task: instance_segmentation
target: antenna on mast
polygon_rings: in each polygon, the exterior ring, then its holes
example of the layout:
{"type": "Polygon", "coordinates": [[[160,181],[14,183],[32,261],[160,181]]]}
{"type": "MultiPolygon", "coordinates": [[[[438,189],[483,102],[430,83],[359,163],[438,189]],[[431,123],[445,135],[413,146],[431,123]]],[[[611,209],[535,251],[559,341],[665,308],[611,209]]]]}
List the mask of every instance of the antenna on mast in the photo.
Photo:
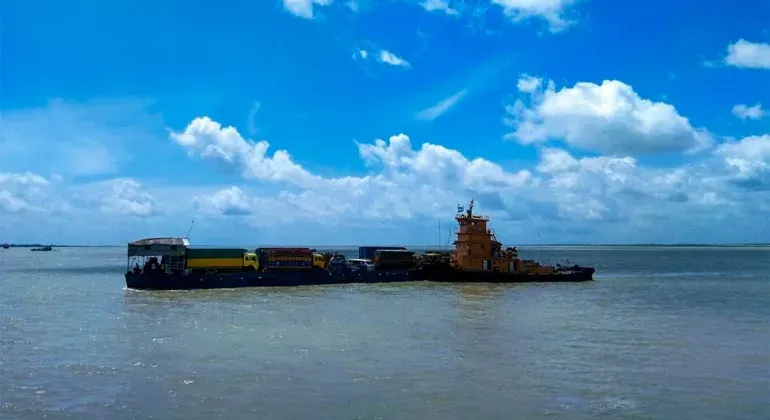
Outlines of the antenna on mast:
{"type": "Polygon", "coordinates": [[[540,250],[541,256],[541,260],[544,261],[545,261],[544,256],[541,239],[540,238],[540,234],[539,229],[537,234],[538,236],[538,242],[540,250]]]}
{"type": "Polygon", "coordinates": [[[533,226],[535,226],[537,233],[538,239],[538,243],[541,255],[541,260],[544,261],[544,254],[542,246],[541,238],[539,228],[536,226],[537,224],[535,220],[529,212],[527,215],[529,219],[533,222],[533,226]]]}
{"type": "Polygon", "coordinates": [[[189,239],[189,236],[195,220],[195,217],[193,217],[188,229],[187,233],[185,237],[185,239],[189,239]]]}

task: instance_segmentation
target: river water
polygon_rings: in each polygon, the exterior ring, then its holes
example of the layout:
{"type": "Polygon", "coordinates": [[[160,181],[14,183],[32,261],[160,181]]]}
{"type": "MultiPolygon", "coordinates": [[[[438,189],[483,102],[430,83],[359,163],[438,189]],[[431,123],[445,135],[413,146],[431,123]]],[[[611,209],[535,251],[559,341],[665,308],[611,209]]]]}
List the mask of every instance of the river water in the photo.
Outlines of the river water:
{"type": "Polygon", "coordinates": [[[520,248],[523,256],[551,262],[569,261],[597,267],[596,281],[582,284],[478,285],[427,284],[353,285],[294,288],[171,292],[139,292],[125,289],[122,273],[125,268],[124,248],[65,248],[50,252],[31,252],[26,249],[0,250],[0,305],[2,349],[0,356],[0,418],[5,419],[420,419],[752,419],[770,419],[770,248],[520,248]]]}

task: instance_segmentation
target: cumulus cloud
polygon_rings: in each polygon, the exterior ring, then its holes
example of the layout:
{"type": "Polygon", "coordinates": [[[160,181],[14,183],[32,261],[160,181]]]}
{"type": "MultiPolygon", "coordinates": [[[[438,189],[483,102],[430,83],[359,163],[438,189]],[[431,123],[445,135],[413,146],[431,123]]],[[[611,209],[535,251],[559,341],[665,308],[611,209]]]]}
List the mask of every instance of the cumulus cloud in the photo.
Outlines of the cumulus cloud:
{"type": "Polygon", "coordinates": [[[741,68],[762,69],[770,69],[770,44],[766,43],[757,43],[748,41],[744,39],[740,39],[727,47],[727,54],[724,60],[725,64],[732,66],[741,68]]]}
{"type": "Polygon", "coordinates": [[[243,138],[237,130],[231,126],[224,127],[218,122],[212,120],[208,117],[195,118],[182,132],[171,132],[171,139],[187,150],[190,155],[197,156],[225,163],[240,169],[245,178],[279,181],[287,181],[306,187],[317,185],[321,180],[307,171],[299,165],[293,162],[287,150],[276,150],[272,156],[268,156],[269,143],[265,141],[254,141],[243,138]]]}
{"type": "MultiPolygon", "coordinates": [[[[210,225],[209,234],[234,229],[227,234],[237,238],[246,235],[239,222],[277,241],[286,241],[289,229],[299,243],[310,230],[324,231],[317,241],[356,236],[334,234],[342,231],[366,232],[368,241],[375,231],[389,232],[388,241],[420,241],[428,235],[435,237],[434,221],[439,217],[445,220],[454,214],[454,206],[475,197],[480,211],[493,217],[497,231],[507,240],[531,242],[542,232],[544,242],[575,242],[673,241],[672,228],[692,241],[724,238],[725,232],[704,229],[717,223],[729,223],[737,240],[762,231],[770,205],[770,136],[758,135],[724,143],[685,164],[672,167],[649,167],[631,153],[584,157],[566,148],[570,141],[560,146],[537,141],[539,160],[526,165],[497,163],[487,158],[470,156],[433,142],[414,143],[404,132],[386,138],[352,143],[368,172],[356,176],[326,177],[308,170],[285,150],[268,153],[270,143],[246,138],[236,129],[202,115],[178,131],[170,130],[168,144],[187,151],[192,159],[216,162],[233,168],[244,180],[233,185],[188,186],[155,184],[129,177],[73,184],[71,178],[24,172],[0,173],[0,211],[8,222],[20,226],[39,224],[55,213],[82,225],[94,224],[89,229],[124,240],[146,235],[183,234],[192,215],[202,217],[195,231],[205,230],[207,219],[219,219],[210,225]]],[[[546,91],[558,95],[552,84],[528,79],[519,84],[523,91],[543,96],[531,109],[546,103],[546,91]]]]}
{"type": "Polygon", "coordinates": [[[571,87],[556,88],[551,80],[544,87],[541,79],[525,75],[519,81],[518,86],[524,98],[506,107],[506,123],[515,129],[505,137],[525,144],[541,144],[554,139],[561,140],[570,147],[586,151],[617,155],[636,155],[672,152],[697,152],[708,148],[712,142],[711,136],[705,129],[693,127],[687,118],[680,115],[672,105],[642,98],[627,84],[614,80],[606,80],[599,84],[588,82],[580,82],[571,87]]]}
{"type": "Polygon", "coordinates": [[[194,200],[200,210],[207,213],[212,213],[226,215],[243,215],[250,214],[253,203],[240,188],[236,186],[220,190],[210,195],[200,195],[195,197],[194,200]]]}
{"type": "Polygon", "coordinates": [[[285,9],[296,16],[307,19],[314,19],[315,6],[321,7],[331,5],[333,0],[283,0],[283,5],[285,9]]]}
{"type": "MultiPolygon", "coordinates": [[[[563,227],[599,222],[605,227],[613,225],[618,229],[664,235],[663,223],[700,220],[704,223],[711,213],[721,212],[719,218],[735,216],[742,211],[770,206],[770,197],[739,192],[759,189],[770,158],[766,150],[768,139],[764,136],[722,145],[701,160],[679,167],[668,168],[646,167],[631,155],[576,157],[566,149],[544,146],[539,162],[530,170],[507,170],[498,164],[483,158],[468,158],[458,151],[427,142],[416,148],[406,134],[396,134],[387,139],[377,139],[370,143],[357,143],[359,155],[371,172],[359,177],[327,178],[305,171],[287,171],[266,164],[263,169],[269,171],[259,179],[269,182],[296,176],[298,181],[289,182],[298,189],[282,191],[275,196],[251,195],[242,187],[223,189],[199,200],[211,213],[243,213],[259,219],[267,217],[276,222],[293,223],[300,221],[322,220],[326,223],[352,223],[365,220],[415,220],[445,216],[453,204],[474,196],[487,212],[509,221],[544,218],[563,227]]],[[[218,125],[219,134],[209,133],[208,138],[229,137],[245,143],[256,144],[241,137],[234,128],[218,125]]],[[[241,158],[228,159],[237,166],[249,161],[241,158]]],[[[249,148],[239,147],[233,149],[249,155],[249,148]]],[[[286,165],[302,166],[287,159],[286,165]]],[[[198,140],[188,140],[185,144],[198,144],[198,140]]]]}
{"type": "Polygon", "coordinates": [[[100,199],[101,203],[100,208],[104,213],[113,214],[139,216],[148,216],[154,214],[157,210],[155,203],[155,198],[149,193],[142,191],[142,184],[133,179],[121,178],[103,182],[99,185],[103,195],[100,199]]]}
{"type": "MultiPolygon", "coordinates": [[[[532,177],[528,171],[506,172],[500,166],[482,158],[468,159],[458,152],[439,145],[424,143],[417,151],[413,148],[409,137],[404,134],[391,136],[387,141],[378,139],[371,143],[357,143],[358,151],[364,162],[379,173],[356,177],[325,178],[310,172],[294,161],[286,150],[276,151],[272,157],[266,156],[269,145],[266,141],[257,142],[243,137],[234,127],[221,125],[207,117],[195,118],[182,132],[171,132],[170,136],[173,141],[189,151],[191,155],[232,165],[247,179],[282,183],[302,191],[312,190],[316,198],[324,194],[329,194],[329,199],[334,201],[336,197],[345,197],[360,206],[373,205],[367,209],[361,209],[363,213],[381,216],[389,206],[405,207],[398,200],[420,200],[417,196],[410,199],[402,197],[407,190],[419,189],[424,184],[459,191],[477,191],[511,189],[524,185],[532,177]]],[[[429,211],[436,208],[428,201],[417,207],[429,211]]],[[[220,198],[231,197],[238,192],[231,190],[220,198]]]]}
{"type": "Polygon", "coordinates": [[[30,212],[63,213],[75,211],[104,216],[138,216],[143,217],[161,214],[156,207],[156,200],[152,195],[143,190],[142,184],[132,178],[118,178],[87,183],[75,184],[63,182],[57,177],[46,179],[41,174],[27,173],[0,173],[0,211],[16,213],[30,212]]]}
{"type": "Polygon", "coordinates": [[[504,14],[514,22],[520,22],[527,19],[536,18],[543,19],[548,23],[549,29],[552,33],[560,32],[576,22],[567,18],[566,13],[569,7],[576,2],[573,0],[544,0],[540,1],[524,0],[492,0],[492,3],[501,7],[504,14]]]}
{"type": "Polygon", "coordinates": [[[770,189],[770,135],[763,135],[761,136],[750,136],[742,139],[736,142],[726,143],[721,145],[716,149],[715,153],[723,158],[727,166],[731,171],[734,176],[733,180],[740,185],[753,189],[770,189]]]}
{"type": "Polygon", "coordinates": [[[459,14],[458,10],[450,7],[449,3],[445,0],[425,0],[419,4],[427,11],[439,11],[452,16],[459,14]]]}
{"type": "Polygon", "coordinates": [[[45,198],[52,184],[52,182],[37,174],[27,172],[22,173],[0,173],[0,213],[18,213],[26,211],[44,211],[46,206],[45,198]]]}
{"type": "MultiPolygon", "coordinates": [[[[490,11],[500,12],[507,20],[516,24],[536,19],[545,22],[550,33],[559,33],[577,23],[576,16],[568,16],[574,13],[573,6],[578,0],[492,0],[488,2],[469,2],[462,0],[414,0],[414,3],[428,13],[440,13],[454,17],[460,17],[464,16],[474,20],[480,19],[490,11]]],[[[282,0],[284,9],[295,16],[306,19],[314,19],[321,8],[329,6],[336,2],[332,0],[282,0]]],[[[337,3],[345,6],[353,12],[357,12],[363,8],[360,2],[351,0],[346,2],[339,1],[337,3]]],[[[493,19],[499,19],[496,15],[493,19]]],[[[392,58],[398,58],[394,54],[392,58]]]]}
{"type": "Polygon", "coordinates": [[[645,167],[632,157],[611,157],[607,156],[576,158],[563,149],[544,148],[541,153],[541,160],[537,168],[540,174],[548,175],[548,186],[563,216],[592,220],[626,220],[632,223],[644,222],[638,215],[642,212],[672,217],[678,213],[718,203],[705,200],[703,195],[717,197],[722,195],[721,184],[712,176],[706,176],[702,168],[690,167],[661,169],[645,167]]]}
{"type": "Polygon", "coordinates": [[[763,109],[761,104],[757,103],[756,105],[750,106],[744,104],[740,104],[736,105],[732,108],[732,114],[738,118],[745,120],[748,119],[760,119],[767,115],[767,112],[763,109]]]}
{"type": "Polygon", "coordinates": [[[520,92],[532,94],[536,93],[541,87],[542,83],[542,79],[534,76],[524,74],[517,80],[517,88],[520,92]]]}

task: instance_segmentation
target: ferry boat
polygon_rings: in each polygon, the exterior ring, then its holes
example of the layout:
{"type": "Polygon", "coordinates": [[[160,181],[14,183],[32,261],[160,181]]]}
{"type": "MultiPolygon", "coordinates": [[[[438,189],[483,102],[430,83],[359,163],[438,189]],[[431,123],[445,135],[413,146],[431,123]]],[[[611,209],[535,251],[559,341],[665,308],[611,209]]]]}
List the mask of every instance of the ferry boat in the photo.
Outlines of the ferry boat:
{"type": "Polygon", "coordinates": [[[468,209],[463,213],[462,208],[458,208],[458,213],[455,217],[458,227],[455,232],[457,237],[454,243],[455,249],[449,253],[449,258],[433,258],[431,263],[426,263],[423,269],[428,280],[439,282],[472,283],[517,283],[540,282],[579,282],[593,280],[594,268],[575,265],[566,267],[561,265],[553,266],[545,265],[533,260],[520,260],[516,246],[504,248],[488,225],[489,217],[473,214],[474,200],[471,200],[468,209]]]}

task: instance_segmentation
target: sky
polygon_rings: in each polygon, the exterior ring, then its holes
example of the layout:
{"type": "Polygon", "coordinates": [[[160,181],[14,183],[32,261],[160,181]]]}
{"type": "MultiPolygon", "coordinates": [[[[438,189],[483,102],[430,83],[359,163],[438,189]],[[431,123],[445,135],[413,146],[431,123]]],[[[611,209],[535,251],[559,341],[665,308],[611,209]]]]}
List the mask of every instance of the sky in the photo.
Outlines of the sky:
{"type": "Polygon", "coordinates": [[[145,237],[190,235],[191,244],[357,245],[361,244],[450,245],[457,209],[475,199],[475,211],[490,218],[495,234],[504,244],[770,243],[770,3],[766,0],[701,1],[505,0],[234,0],[223,3],[158,0],[71,1],[5,0],[0,45],[0,242],[91,244],[119,244],[145,237]]]}

